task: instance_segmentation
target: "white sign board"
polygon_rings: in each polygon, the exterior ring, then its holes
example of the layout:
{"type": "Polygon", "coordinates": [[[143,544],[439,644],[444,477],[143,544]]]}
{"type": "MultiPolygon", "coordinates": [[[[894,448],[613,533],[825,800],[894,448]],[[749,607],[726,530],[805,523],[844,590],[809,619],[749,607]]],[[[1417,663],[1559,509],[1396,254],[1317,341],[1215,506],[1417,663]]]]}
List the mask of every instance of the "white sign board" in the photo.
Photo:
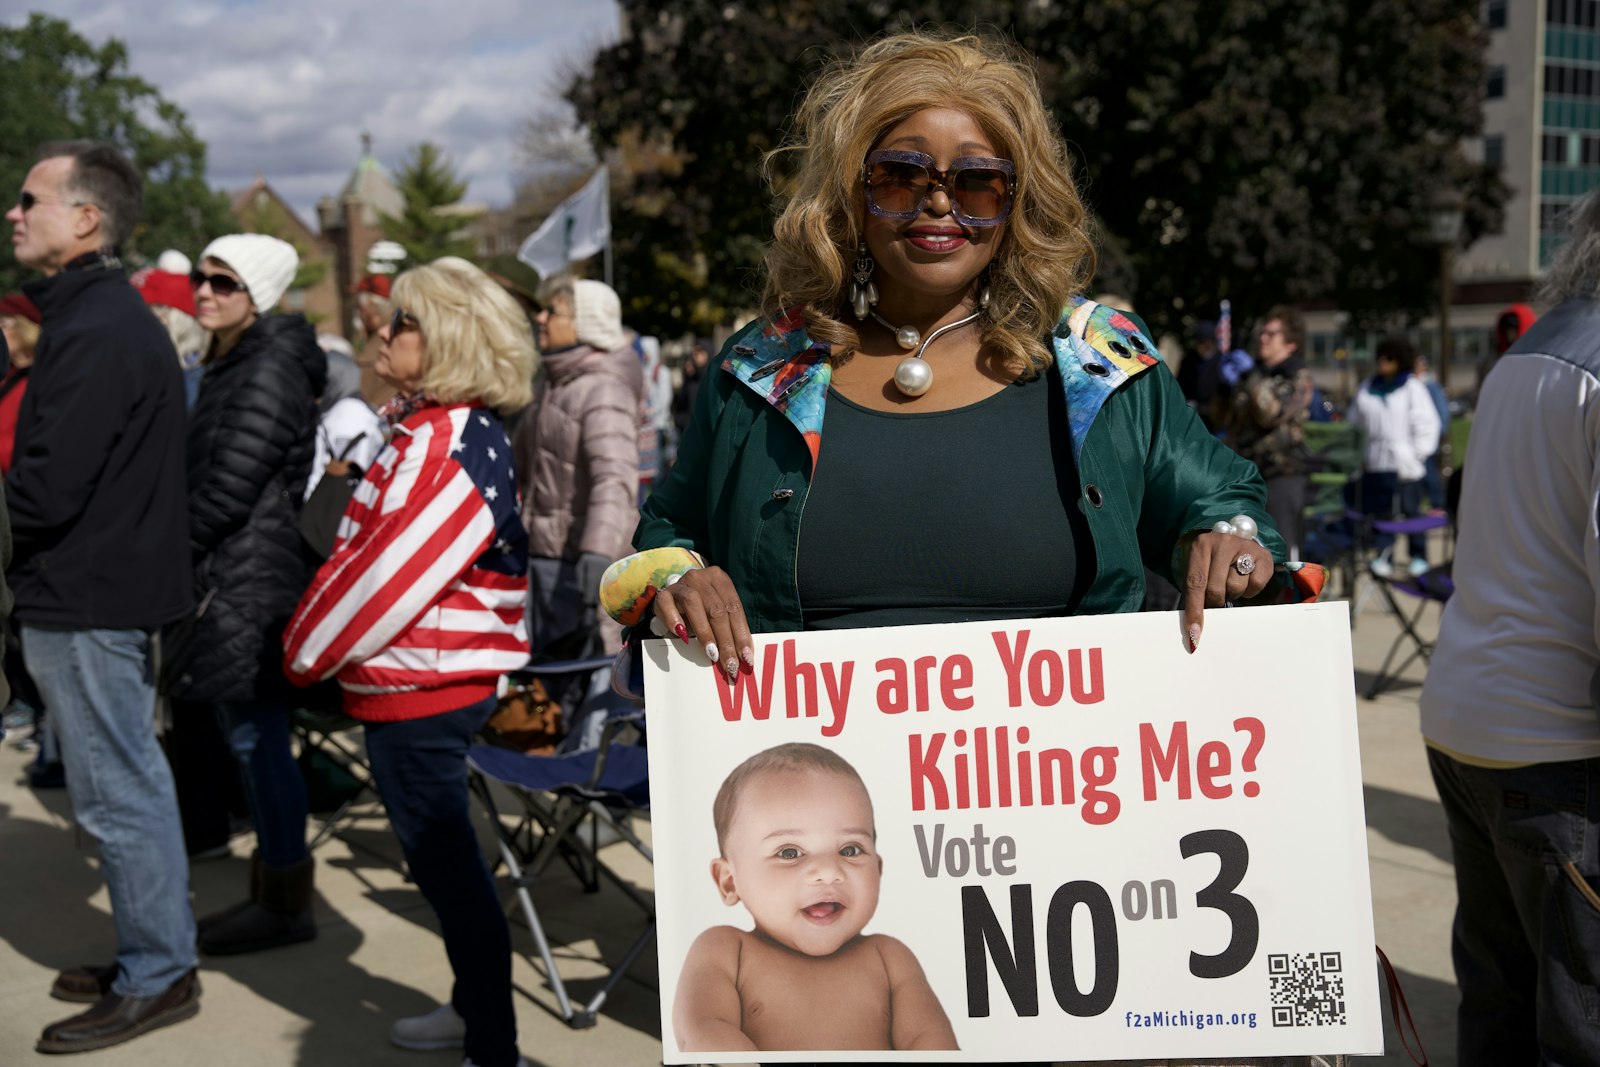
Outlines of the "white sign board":
{"type": "Polygon", "coordinates": [[[730,687],[691,644],[647,641],[645,654],[665,1063],[839,1061],[973,1062],[1381,1053],[1382,1038],[1346,605],[1334,604],[1209,611],[1199,652],[1186,652],[1175,613],[758,636],[755,670],[730,687]]]}

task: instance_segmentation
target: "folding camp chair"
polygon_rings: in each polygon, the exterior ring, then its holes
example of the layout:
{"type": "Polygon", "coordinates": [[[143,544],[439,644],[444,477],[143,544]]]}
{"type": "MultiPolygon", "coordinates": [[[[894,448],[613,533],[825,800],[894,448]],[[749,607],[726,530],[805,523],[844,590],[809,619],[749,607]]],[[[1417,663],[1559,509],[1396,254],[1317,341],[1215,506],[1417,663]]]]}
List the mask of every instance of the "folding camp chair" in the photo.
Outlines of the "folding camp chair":
{"type": "MultiPolygon", "coordinates": [[[[365,801],[381,803],[372,770],[363,750],[348,735],[361,727],[361,722],[338,712],[296,708],[291,716],[291,727],[300,744],[302,765],[311,768],[308,778],[309,791],[314,795],[318,769],[342,777],[342,798],[336,801],[333,812],[320,819],[320,824],[308,844],[308,850],[314,850],[331,837],[338,837],[354,850],[364,852],[405,873],[404,864],[343,831],[361,817],[356,807],[365,801]]],[[[321,807],[312,796],[313,808],[321,807]]]]}
{"type": "MultiPolygon", "coordinates": [[[[1429,604],[1443,605],[1454,592],[1451,562],[1445,562],[1417,575],[1398,570],[1389,577],[1371,576],[1372,586],[1399,623],[1402,630],[1392,643],[1381,666],[1364,693],[1366,699],[1375,699],[1380,692],[1395,682],[1410,664],[1420,658],[1426,663],[1430,658],[1434,643],[1420,632],[1418,625],[1429,604]],[[1403,610],[1397,596],[1416,601],[1409,614],[1403,610]],[[1391,669],[1391,665],[1409,642],[1410,649],[1404,659],[1391,669]]],[[[1371,521],[1372,528],[1379,533],[1397,536],[1421,533],[1449,526],[1451,521],[1443,515],[1429,515],[1415,518],[1371,521]]]]}
{"type": "MultiPolygon", "coordinates": [[[[468,756],[472,787],[490,815],[503,862],[510,877],[515,899],[531,932],[563,1020],[574,1029],[593,1027],[607,998],[655,934],[654,898],[614,871],[600,855],[605,832],[629,844],[648,861],[654,861],[651,847],[632,829],[631,815],[647,810],[649,801],[646,751],[641,745],[624,743],[623,736],[630,731],[642,733],[643,711],[611,700],[599,710],[597,747],[532,756],[485,743],[472,746],[468,756]],[[598,892],[602,878],[618,888],[644,912],[645,925],[588,1003],[575,1005],[568,993],[530,890],[558,856],[572,869],[587,892],[598,892]],[[521,802],[523,810],[511,826],[501,815],[490,782],[500,784],[521,802]]],[[[525,673],[538,676],[602,672],[609,678],[610,657],[531,666],[525,673]]]]}
{"type": "Polygon", "coordinates": [[[1306,507],[1302,559],[1325,565],[1337,580],[1338,596],[1353,600],[1370,551],[1369,531],[1359,508],[1359,476],[1364,450],[1365,434],[1361,427],[1345,422],[1314,423],[1307,423],[1303,429],[1306,448],[1316,457],[1318,467],[1309,475],[1310,501],[1306,507]]]}

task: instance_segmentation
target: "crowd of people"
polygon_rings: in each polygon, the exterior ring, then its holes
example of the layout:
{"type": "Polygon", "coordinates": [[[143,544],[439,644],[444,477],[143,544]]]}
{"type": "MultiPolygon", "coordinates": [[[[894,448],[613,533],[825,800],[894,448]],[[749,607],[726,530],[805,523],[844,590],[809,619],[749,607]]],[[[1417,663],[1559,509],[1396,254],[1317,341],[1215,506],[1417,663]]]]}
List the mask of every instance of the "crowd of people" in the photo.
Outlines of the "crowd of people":
{"type": "MultiPolygon", "coordinates": [[[[1219,342],[1230,332],[1211,319],[1198,321],[1176,372],[1181,389],[1208,429],[1259,469],[1267,487],[1269,509],[1293,556],[1326,563],[1328,539],[1307,528],[1307,516],[1315,501],[1309,475],[1328,468],[1331,460],[1308,441],[1307,424],[1339,421],[1360,435],[1360,463],[1341,495],[1337,547],[1347,547],[1354,537],[1348,513],[1385,521],[1446,514],[1455,498],[1443,475],[1453,405],[1442,382],[1430,373],[1429,362],[1403,334],[1383,336],[1374,346],[1372,373],[1360,381],[1347,401],[1339,405],[1318,386],[1306,358],[1306,322],[1297,307],[1279,304],[1265,312],[1252,349],[1228,348],[1219,342]]],[[[1496,317],[1494,355],[1478,367],[1478,391],[1495,359],[1525,333],[1535,318],[1530,307],[1516,303],[1496,317]]],[[[1379,530],[1369,537],[1377,552],[1367,565],[1380,578],[1394,577],[1399,567],[1393,556],[1395,535],[1379,530]]],[[[1425,530],[1408,533],[1404,568],[1414,576],[1427,572],[1437,560],[1430,560],[1425,530]]]]}
{"type": "MultiPolygon", "coordinates": [[[[260,952],[317,937],[305,783],[292,753],[290,718],[297,707],[335,708],[361,722],[377,784],[412,877],[437,916],[456,986],[434,1012],[392,1023],[393,1043],[411,1049],[462,1048],[466,1067],[520,1066],[506,920],[469,819],[466,753],[496,707],[499,682],[534,656],[622,652],[650,631],[690,644],[730,679],[754,668],[752,633],[1140,611],[1152,574],[1182,590],[1186,650],[1200,655],[1207,609],[1315,597],[1318,568],[1300,563],[1312,455],[1303,429],[1331,412],[1306,365],[1304,320],[1292,306],[1271,308],[1246,354],[1207,322],[1175,377],[1140,319],[1085,295],[1095,269],[1087,212],[1026,54],[987,38],[908,33],[880,39],[828,69],[804,96],[782,151],[796,163],[765,260],[760,315],[721,349],[697,340],[675,389],[654,342],[625,328],[617,292],[587,278],[547,279],[532,317],[492,276],[453,256],[357,285],[361,349],[277,308],[300,266],[293,246],[265,234],[224,234],[190,259],[172,251],[130,277],[120,256],[140,217],[142,177],[116,148],[86,140],[42,145],[8,218],[18,261],[41,276],[0,301],[9,368],[0,385],[0,461],[11,533],[0,541],[13,607],[6,676],[51,724],[77,822],[98,841],[116,935],[115,959],[60,972],[50,992],[85,1009],[43,1029],[40,1052],[102,1049],[199,1011],[199,956],[260,952]],[[256,843],[239,903],[196,920],[188,899],[189,859],[228,847],[233,815],[247,819],[256,843]],[[685,560],[661,586],[623,592],[623,602],[650,605],[626,630],[600,611],[602,573],[630,553],[666,550],[685,560]],[[164,749],[152,716],[159,692],[172,708],[164,749]],[[234,784],[205,777],[228,752],[234,784]]],[[[1467,727],[1470,700],[1429,683],[1432,758],[1461,861],[1496,884],[1462,906],[1456,955],[1469,1005],[1539,999],[1542,1043],[1548,947],[1518,940],[1574,893],[1595,902],[1594,835],[1542,884],[1533,861],[1507,870],[1504,817],[1484,810],[1489,790],[1570,786],[1569,821],[1600,792],[1567,774],[1600,758],[1595,721],[1548,714],[1549,744],[1532,745],[1488,683],[1472,688],[1493,728],[1467,727]]],[[[1391,337],[1344,413],[1366,438],[1359,491],[1369,512],[1411,514],[1443,500],[1427,483],[1448,411],[1404,338],[1391,337]]],[[[1534,498],[1461,542],[1512,596],[1548,581],[1590,596],[1547,627],[1549,648],[1594,644],[1590,582],[1594,548],[1593,472],[1560,468],[1578,496],[1571,529],[1539,526],[1548,572],[1512,572],[1486,539],[1518,539],[1534,498]]],[[[1593,316],[1594,280],[1582,274],[1566,295],[1583,305],[1516,348],[1482,390],[1498,436],[1516,437],[1555,374],[1595,381],[1576,331],[1593,316]],[[1567,353],[1559,369],[1524,354],[1567,353]]],[[[1567,410],[1560,441],[1484,460],[1503,492],[1539,490],[1517,467],[1593,446],[1593,423],[1567,410]]],[[[1489,592],[1453,603],[1445,633],[1466,659],[1497,607],[1489,592]]],[[[1550,706],[1592,708],[1594,653],[1547,675],[1550,706]]],[[[1469,480],[1465,507],[1493,510],[1469,480]]],[[[1594,1038],[1562,1036],[1594,1059],[1594,1038]]]]}
{"type": "Polygon", "coordinates": [[[193,1015],[199,1008],[198,956],[249,953],[315,939],[314,864],[306,845],[307,787],[290,738],[294,708],[338,709],[364,723],[367,754],[412,876],[438,914],[458,987],[438,1012],[394,1023],[394,1043],[413,1048],[461,1047],[475,1067],[519,1064],[511,1000],[509,932],[469,819],[465,751],[495,706],[499,680],[541,651],[605,632],[595,609],[600,569],[625,553],[639,509],[672,408],[657,351],[623,326],[618,295],[600,281],[551,279],[535,323],[503,286],[468,261],[448,258],[358,285],[363,349],[276,309],[300,267],[294,247],[272,236],[241,232],[212,240],[193,262],[175,250],[130,276],[119,256],[141,212],[142,177],[116,148],[89,140],[44,144],[8,217],[18,262],[43,276],[0,302],[10,370],[0,384],[0,434],[11,528],[6,579],[15,596],[6,672],[22,704],[41,714],[42,786],[55,756],[80,826],[98,841],[117,934],[115,959],[61,971],[51,993],[89,1007],[44,1029],[38,1049],[61,1053],[105,1047],[193,1015]],[[189,905],[189,861],[226,852],[242,816],[256,841],[239,903],[196,920],[189,905]],[[153,716],[158,692],[171,712],[159,741],[153,716]]]}

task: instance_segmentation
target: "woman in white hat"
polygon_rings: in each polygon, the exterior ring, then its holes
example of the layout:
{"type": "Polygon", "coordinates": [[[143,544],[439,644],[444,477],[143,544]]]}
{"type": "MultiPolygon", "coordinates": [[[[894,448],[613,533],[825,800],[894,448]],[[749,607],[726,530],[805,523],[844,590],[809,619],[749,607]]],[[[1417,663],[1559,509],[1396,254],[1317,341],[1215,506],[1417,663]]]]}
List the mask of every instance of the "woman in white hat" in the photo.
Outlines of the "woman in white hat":
{"type": "Polygon", "coordinates": [[[290,244],[262,234],[235,234],[211,242],[191,276],[199,322],[212,336],[198,397],[190,416],[187,450],[190,527],[199,615],[162,675],[169,696],[212,706],[240,768],[257,837],[247,901],[199,921],[199,948],[210,954],[236,954],[308,940],[316,933],[311,911],[313,862],[306,848],[307,791],[290,749],[291,689],[281,671],[282,631],[312,573],[296,522],[312,460],[318,408],[328,364],[304,316],[272,314],[298,270],[298,256],[290,244]]]}

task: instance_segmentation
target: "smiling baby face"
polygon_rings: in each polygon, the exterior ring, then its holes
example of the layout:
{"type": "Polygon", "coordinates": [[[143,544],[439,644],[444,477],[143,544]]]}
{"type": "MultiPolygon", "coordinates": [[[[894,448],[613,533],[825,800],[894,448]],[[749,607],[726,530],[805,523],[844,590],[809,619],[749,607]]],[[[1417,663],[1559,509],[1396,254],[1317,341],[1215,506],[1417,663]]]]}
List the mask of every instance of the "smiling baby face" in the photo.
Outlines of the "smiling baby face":
{"type": "Polygon", "coordinates": [[[781,945],[810,956],[827,956],[853,940],[871,919],[878,903],[882,864],[876,848],[872,803],[859,779],[825,769],[796,767],[770,770],[743,782],[723,843],[723,855],[712,863],[712,874],[725,905],[743,902],[755,921],[758,932],[781,945]]]}

